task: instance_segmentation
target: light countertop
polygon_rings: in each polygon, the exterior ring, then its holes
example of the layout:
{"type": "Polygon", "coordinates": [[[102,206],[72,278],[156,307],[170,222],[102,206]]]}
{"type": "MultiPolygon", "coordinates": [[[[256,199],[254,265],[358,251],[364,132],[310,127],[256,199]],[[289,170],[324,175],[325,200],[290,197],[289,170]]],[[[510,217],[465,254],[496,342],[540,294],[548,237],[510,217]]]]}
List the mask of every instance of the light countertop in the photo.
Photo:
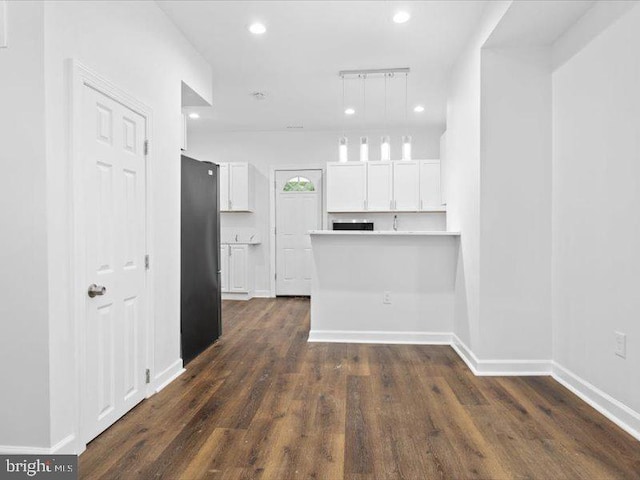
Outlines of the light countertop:
{"type": "Polygon", "coordinates": [[[353,231],[345,230],[338,231],[328,230],[313,230],[308,233],[311,235],[326,235],[349,236],[460,236],[460,232],[438,231],[392,231],[394,230],[386,231],[363,231],[357,230],[353,231]]]}

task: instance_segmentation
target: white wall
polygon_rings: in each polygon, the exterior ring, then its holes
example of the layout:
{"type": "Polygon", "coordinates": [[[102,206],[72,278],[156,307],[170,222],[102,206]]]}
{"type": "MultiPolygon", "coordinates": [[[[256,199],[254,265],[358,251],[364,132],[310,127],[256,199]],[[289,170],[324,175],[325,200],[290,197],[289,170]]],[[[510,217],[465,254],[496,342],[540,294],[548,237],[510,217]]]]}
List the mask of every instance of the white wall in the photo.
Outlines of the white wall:
{"type": "Polygon", "coordinates": [[[551,254],[550,237],[551,196],[550,192],[551,172],[551,89],[549,48],[488,49],[483,46],[508,9],[514,7],[510,2],[495,2],[487,5],[483,19],[469,45],[452,70],[448,106],[445,174],[447,189],[447,229],[462,232],[456,288],[455,334],[481,359],[502,360],[551,360],[550,282],[551,254]]]}
{"type": "Polygon", "coordinates": [[[467,47],[455,64],[450,75],[447,109],[447,153],[445,178],[448,178],[447,205],[447,230],[462,232],[455,293],[456,297],[454,320],[454,330],[458,337],[469,347],[473,349],[476,345],[479,333],[480,289],[480,168],[481,48],[512,2],[488,2],[478,28],[470,40],[467,47]]]}
{"type": "MultiPolygon", "coordinates": [[[[553,322],[554,332],[553,356],[556,362],[636,412],[640,412],[640,377],[637,372],[640,361],[640,249],[640,224],[638,217],[640,202],[640,57],[637,52],[640,41],[640,6],[636,5],[609,28],[597,28],[589,43],[584,41],[584,24],[569,32],[559,47],[581,41],[587,45],[553,72],[553,322]],[[614,355],[614,331],[627,333],[627,358],[623,359],[614,355]]],[[[640,432],[640,414],[636,413],[634,429],[640,432]]],[[[592,25],[602,25],[597,19],[588,19],[592,25]]],[[[599,15],[609,18],[604,11],[594,11],[599,15]]],[[[563,49],[555,58],[562,58],[563,49]]]]}
{"type": "MultiPolygon", "coordinates": [[[[255,213],[222,213],[221,218],[221,227],[223,231],[252,228],[258,232],[263,243],[255,247],[255,290],[258,295],[270,295],[270,259],[269,210],[270,201],[269,178],[271,168],[275,166],[314,166],[325,167],[327,162],[337,160],[338,132],[215,132],[204,125],[191,120],[189,124],[188,149],[187,154],[201,160],[216,162],[232,162],[247,161],[255,166],[255,213]]],[[[414,158],[438,158],[441,129],[435,128],[430,130],[411,131],[414,158]]],[[[421,228],[444,229],[444,214],[400,214],[399,221],[402,229],[421,228]]],[[[350,159],[357,160],[359,132],[348,132],[350,159]]],[[[392,134],[392,158],[400,158],[400,136],[407,133],[395,129],[392,134]]],[[[391,228],[392,215],[378,215],[373,218],[378,228],[391,228]]],[[[375,146],[382,132],[368,132],[371,143],[375,146]]],[[[351,214],[348,218],[361,218],[364,214],[351,214]]],[[[376,158],[377,151],[372,151],[372,158],[376,158]]]]}
{"type": "MultiPolygon", "coordinates": [[[[1,191],[3,203],[3,225],[11,227],[11,234],[3,235],[3,265],[2,332],[1,336],[3,394],[0,399],[0,445],[48,447],[70,439],[77,426],[76,384],[70,282],[71,256],[71,192],[67,138],[68,73],[66,60],[74,58],[153,108],[151,158],[153,198],[153,267],[155,315],[154,360],[151,370],[156,385],[181,368],[179,319],[180,285],[180,186],[181,80],[206,99],[211,100],[211,68],[178,31],[154,2],[8,2],[9,49],[0,49],[2,111],[0,129],[11,140],[2,140],[2,168],[6,185],[1,191]]],[[[77,445],[69,443],[63,451],[72,451],[77,445]]]]}
{"type": "Polygon", "coordinates": [[[22,445],[47,446],[49,441],[48,329],[47,252],[46,207],[44,62],[44,8],[41,3],[27,2],[7,2],[8,48],[0,48],[0,177],[2,184],[0,191],[0,253],[1,257],[0,290],[0,375],[3,391],[0,395],[0,451],[4,445],[22,445]]]}
{"type": "Polygon", "coordinates": [[[473,352],[481,358],[529,360],[551,360],[551,85],[550,50],[547,46],[526,48],[483,48],[481,54],[481,107],[480,236],[480,316],[479,343],[473,352]]]}

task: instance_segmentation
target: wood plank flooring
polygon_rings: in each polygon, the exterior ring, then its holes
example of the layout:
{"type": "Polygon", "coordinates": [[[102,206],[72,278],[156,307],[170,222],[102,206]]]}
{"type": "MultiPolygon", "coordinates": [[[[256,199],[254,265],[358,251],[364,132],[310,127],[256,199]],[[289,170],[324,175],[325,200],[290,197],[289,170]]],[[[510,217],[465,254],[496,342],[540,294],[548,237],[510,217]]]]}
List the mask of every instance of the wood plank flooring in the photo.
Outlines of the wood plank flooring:
{"type": "Polygon", "coordinates": [[[640,443],[631,437],[549,377],[475,377],[449,346],[326,344],[308,344],[309,300],[291,299],[256,299],[246,302],[223,302],[223,338],[186,367],[188,371],[158,394],[145,401],[91,443],[80,459],[81,479],[275,479],[360,480],[409,479],[640,479],[640,443]]]}

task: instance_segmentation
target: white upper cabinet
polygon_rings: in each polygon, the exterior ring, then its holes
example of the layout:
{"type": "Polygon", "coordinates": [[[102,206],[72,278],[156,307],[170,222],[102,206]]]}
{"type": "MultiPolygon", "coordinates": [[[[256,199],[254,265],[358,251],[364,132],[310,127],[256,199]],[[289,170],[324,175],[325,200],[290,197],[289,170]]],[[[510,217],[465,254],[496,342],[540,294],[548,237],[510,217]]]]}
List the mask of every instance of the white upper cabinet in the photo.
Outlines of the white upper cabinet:
{"type": "Polygon", "coordinates": [[[444,210],[445,207],[442,205],[440,173],[440,164],[439,160],[424,160],[420,162],[420,210],[425,211],[444,210]]]}
{"type": "Polygon", "coordinates": [[[253,210],[252,166],[246,162],[235,162],[231,163],[220,163],[220,210],[224,212],[234,212],[232,211],[247,212],[253,210]]]}
{"type": "Polygon", "coordinates": [[[353,212],[366,210],[367,180],[367,164],[358,162],[333,162],[327,164],[327,210],[330,212],[353,212]]]}
{"type": "Polygon", "coordinates": [[[440,160],[416,160],[414,161],[393,161],[389,162],[375,161],[365,163],[361,162],[332,162],[327,164],[327,212],[381,212],[396,211],[400,212],[445,211],[446,207],[441,203],[440,160]]]}
{"type": "Polygon", "coordinates": [[[390,211],[393,207],[392,203],[393,181],[392,162],[373,162],[367,164],[367,199],[366,206],[368,211],[390,211]]]}
{"type": "Polygon", "coordinates": [[[229,211],[229,163],[221,163],[219,166],[219,174],[220,180],[219,184],[220,200],[220,211],[229,211]]]}
{"type": "Polygon", "coordinates": [[[393,163],[393,184],[394,210],[399,211],[419,211],[420,203],[419,161],[398,161],[393,163]]]}

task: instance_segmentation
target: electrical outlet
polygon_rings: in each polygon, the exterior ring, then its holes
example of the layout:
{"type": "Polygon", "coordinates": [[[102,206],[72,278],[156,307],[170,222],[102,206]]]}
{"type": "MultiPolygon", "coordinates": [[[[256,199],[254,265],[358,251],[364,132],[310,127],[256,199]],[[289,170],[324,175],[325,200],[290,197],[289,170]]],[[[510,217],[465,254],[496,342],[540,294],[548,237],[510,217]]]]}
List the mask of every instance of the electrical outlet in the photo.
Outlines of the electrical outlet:
{"type": "Polygon", "coordinates": [[[391,304],[391,292],[389,291],[384,291],[383,294],[383,303],[386,304],[391,304]]]}
{"type": "Polygon", "coordinates": [[[615,332],[615,339],[616,343],[615,348],[615,354],[622,358],[626,358],[626,334],[619,332],[615,332]]]}

